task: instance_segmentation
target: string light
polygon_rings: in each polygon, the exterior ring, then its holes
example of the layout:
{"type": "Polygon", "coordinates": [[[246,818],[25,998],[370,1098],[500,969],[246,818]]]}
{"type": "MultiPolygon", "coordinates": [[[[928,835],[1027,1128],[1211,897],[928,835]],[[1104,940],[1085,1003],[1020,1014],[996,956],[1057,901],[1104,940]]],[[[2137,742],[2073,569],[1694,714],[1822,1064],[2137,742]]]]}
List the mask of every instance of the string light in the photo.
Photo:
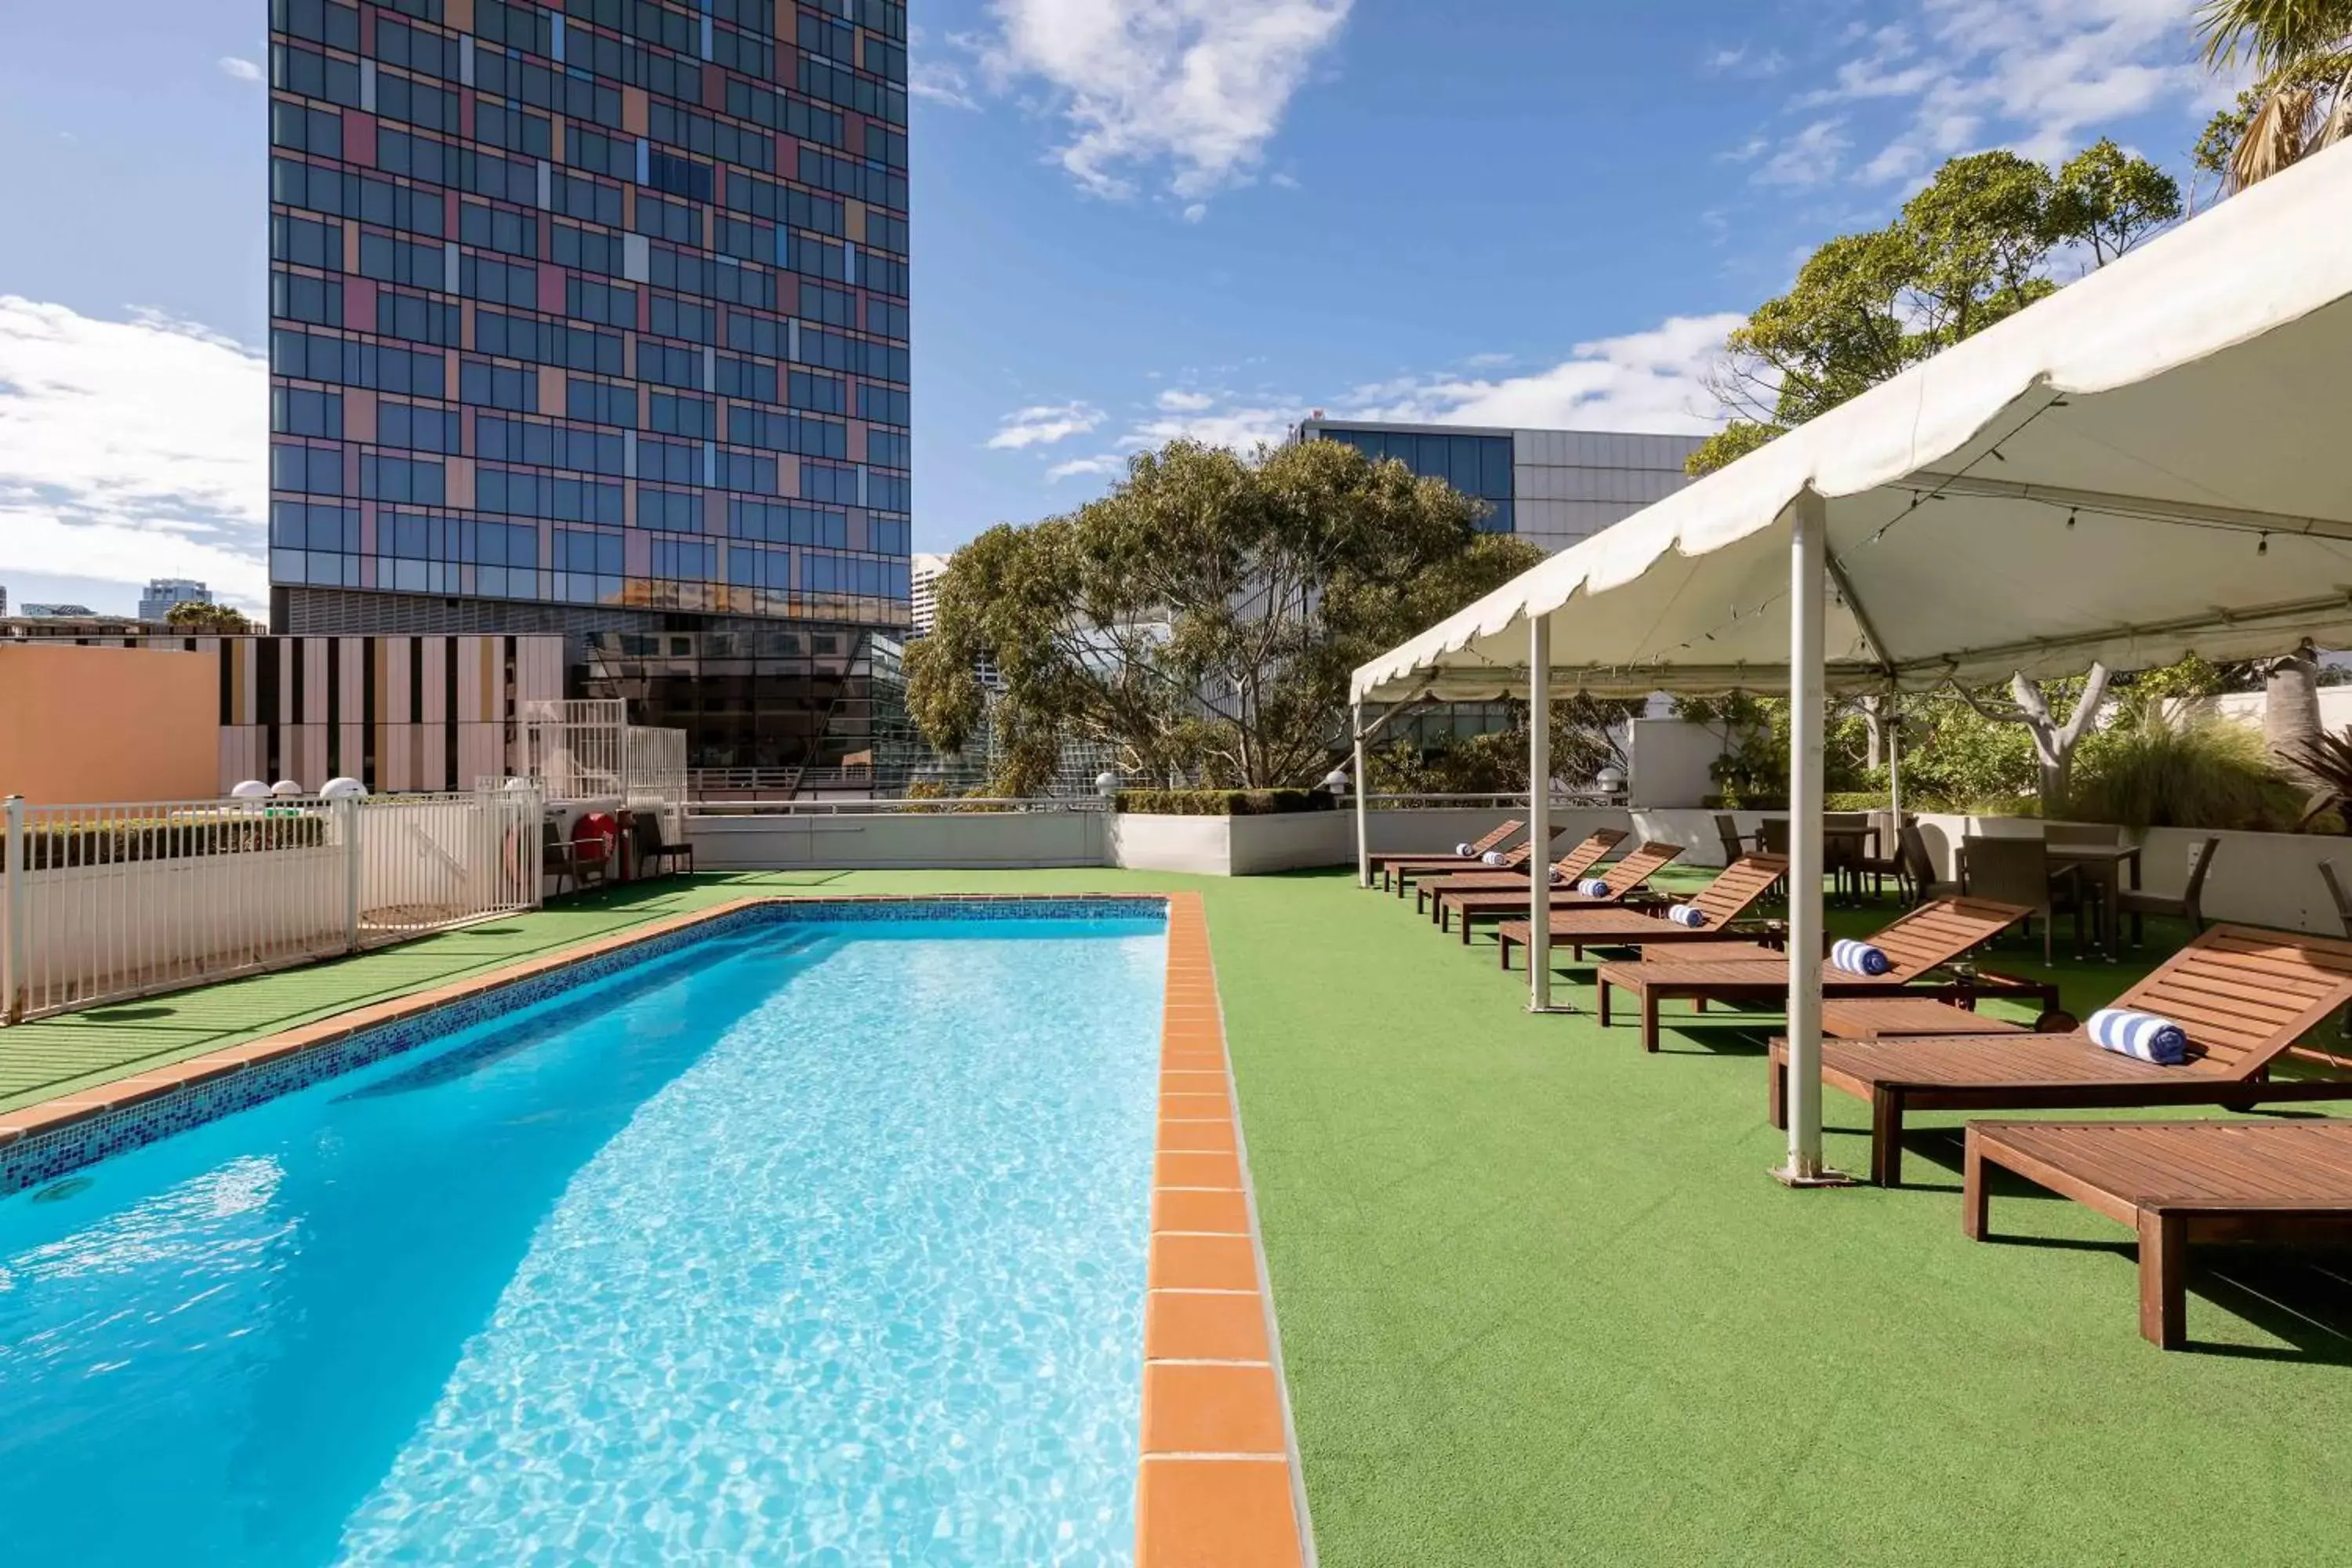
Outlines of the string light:
{"type": "Polygon", "coordinates": [[[2257,551],[2258,556],[2267,555],[2268,550],[2268,536],[2266,532],[2259,537],[2257,551]]]}
{"type": "Polygon", "coordinates": [[[2075,528],[2077,520],[2077,509],[2070,506],[2065,526],[2070,531],[2075,528]]]}

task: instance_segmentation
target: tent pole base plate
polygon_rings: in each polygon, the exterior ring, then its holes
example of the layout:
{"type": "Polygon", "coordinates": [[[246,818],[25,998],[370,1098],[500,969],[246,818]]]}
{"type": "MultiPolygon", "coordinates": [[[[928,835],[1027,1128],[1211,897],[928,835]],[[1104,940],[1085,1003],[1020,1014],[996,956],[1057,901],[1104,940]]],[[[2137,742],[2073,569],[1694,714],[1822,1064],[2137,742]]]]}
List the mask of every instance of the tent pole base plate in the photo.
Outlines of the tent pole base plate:
{"type": "Polygon", "coordinates": [[[1855,1178],[1847,1173],[1825,1167],[1811,1173],[1801,1172],[1790,1166],[1784,1165],[1771,1170],[1769,1173],[1775,1181],[1785,1186],[1795,1189],[1814,1189],[1851,1187],[1857,1184],[1855,1178]]]}

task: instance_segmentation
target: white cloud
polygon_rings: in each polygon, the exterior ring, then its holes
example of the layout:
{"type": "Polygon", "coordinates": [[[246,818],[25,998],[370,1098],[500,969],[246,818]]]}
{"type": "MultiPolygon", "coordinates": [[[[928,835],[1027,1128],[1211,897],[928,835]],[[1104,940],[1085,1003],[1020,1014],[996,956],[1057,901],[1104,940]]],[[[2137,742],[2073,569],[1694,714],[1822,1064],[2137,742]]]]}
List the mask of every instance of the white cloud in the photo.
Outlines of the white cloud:
{"type": "Polygon", "coordinates": [[[159,574],[204,579],[227,597],[256,607],[266,602],[268,372],[263,357],[201,327],[142,310],[126,322],[87,318],[63,306],[0,295],[0,569],[133,584],[159,574]]]}
{"type": "Polygon", "coordinates": [[[1111,198],[1133,195],[1147,170],[1189,209],[1220,191],[1252,179],[1290,103],[1315,61],[1337,38],[1354,0],[990,0],[994,33],[972,41],[989,83],[1002,91],[1027,82],[1041,86],[1071,132],[1055,159],[1085,190],[1111,198]]]}
{"type": "Polygon", "coordinates": [[[1704,62],[1704,70],[1709,74],[1763,78],[1774,76],[1785,69],[1789,62],[1786,56],[1775,47],[1759,53],[1748,46],[1744,45],[1735,47],[1718,48],[1708,55],[1704,62]]]}
{"type": "Polygon", "coordinates": [[[235,56],[223,56],[216,62],[219,69],[226,75],[238,81],[257,83],[263,79],[262,68],[254,61],[235,56]]]}
{"type": "Polygon", "coordinates": [[[2197,61],[2183,7],[2176,0],[1916,0],[1917,28],[1883,27],[1853,37],[1860,51],[1838,67],[1832,85],[1801,98],[1800,106],[1875,100],[1904,105],[1906,118],[1889,142],[1864,160],[1855,176],[1867,184],[1916,180],[1946,157],[2002,144],[2045,162],[2063,157],[2089,139],[2095,126],[2170,106],[2188,111],[2227,96],[2228,84],[2217,84],[2197,61]]]}
{"type": "Polygon", "coordinates": [[[1209,394],[1194,391],[1170,389],[1160,393],[1156,400],[1159,407],[1167,411],[1181,413],[1195,413],[1203,412],[1214,406],[1218,399],[1209,394]]]}
{"type": "Polygon", "coordinates": [[[1114,454],[1106,454],[1062,461],[1048,468],[1045,477],[1049,483],[1055,483],[1073,477],[1090,476],[1108,477],[1124,473],[1127,464],[1126,458],[1114,454]]]}
{"type": "Polygon", "coordinates": [[[1786,141],[1758,166],[1751,178],[1757,185],[1802,189],[1826,183],[1838,174],[1844,154],[1852,145],[1842,118],[1815,121],[1786,141]]]}
{"type": "Polygon", "coordinates": [[[1103,411],[1087,404],[1074,402],[1069,404],[1024,407],[1004,416],[996,433],[986,443],[988,448],[1015,450],[1055,444],[1075,436],[1091,433],[1103,422],[1103,411]]]}
{"type": "Polygon", "coordinates": [[[1706,388],[1703,376],[1720,356],[1725,337],[1745,319],[1738,314],[1674,317],[1651,330],[1574,345],[1570,358],[1546,370],[1503,379],[1454,374],[1411,378],[1358,388],[1348,416],[1394,421],[1528,428],[1575,428],[1699,434],[1714,429],[1716,399],[1706,388]]]}

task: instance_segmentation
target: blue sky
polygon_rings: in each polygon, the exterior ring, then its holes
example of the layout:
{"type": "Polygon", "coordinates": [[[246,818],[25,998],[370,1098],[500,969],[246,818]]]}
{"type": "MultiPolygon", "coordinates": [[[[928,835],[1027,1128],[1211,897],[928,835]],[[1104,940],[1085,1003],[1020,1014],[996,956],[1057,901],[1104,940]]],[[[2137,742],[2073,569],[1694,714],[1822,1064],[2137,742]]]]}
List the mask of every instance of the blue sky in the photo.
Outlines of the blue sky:
{"type": "MultiPolygon", "coordinates": [[[[1671,7],[1495,0],[914,0],[914,340],[917,549],[946,550],[997,521],[1033,521],[1100,494],[1129,451],[1183,432],[1241,445],[1273,437],[1310,409],[1461,422],[1662,430],[1705,428],[1715,414],[1698,378],[1732,318],[1780,289],[1811,245],[1879,221],[1947,154],[2007,144],[2051,158],[2106,133],[2176,168],[2221,94],[2193,63],[2188,0],[1803,0],[1671,7]]],[[[0,576],[16,600],[61,596],[126,609],[146,574],[202,575],[251,605],[259,600],[266,379],[254,354],[266,331],[261,0],[120,0],[0,7],[0,576]]]]}

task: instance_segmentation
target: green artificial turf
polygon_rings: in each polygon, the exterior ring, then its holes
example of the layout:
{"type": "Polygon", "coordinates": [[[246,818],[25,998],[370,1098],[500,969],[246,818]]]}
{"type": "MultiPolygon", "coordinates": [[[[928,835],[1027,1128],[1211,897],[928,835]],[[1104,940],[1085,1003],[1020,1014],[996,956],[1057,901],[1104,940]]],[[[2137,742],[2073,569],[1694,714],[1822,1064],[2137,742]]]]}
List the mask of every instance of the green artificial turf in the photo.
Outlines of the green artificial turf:
{"type": "MultiPolygon", "coordinates": [[[[1930,1126],[1911,1141],[1906,1190],[1790,1193],[1768,1179],[1784,1140],[1766,1124],[1762,1020],[1676,1016],[1654,1058],[1627,1027],[1525,1012],[1525,975],[1501,976],[1484,937],[1466,952],[1400,905],[1331,874],[1224,880],[1076,871],[711,878],[611,894],[359,959],[0,1032],[0,1093],[33,1098],[121,1065],[184,1055],[654,916],[760,889],[904,893],[1194,887],[1205,894],[1321,1562],[1335,1567],[1579,1563],[2296,1563],[2343,1561],[2352,1525],[2342,1450],[2352,1427],[2352,1286],[2302,1261],[2217,1254],[2191,1277],[2190,1352],[2161,1353],[2136,1333],[2136,1271],[2126,1233],[2074,1205],[2021,1194],[1995,1202],[1993,1244],[1959,1235],[1956,1137],[1930,1126]]],[[[2084,1013],[2123,988],[2139,965],[2062,963],[2068,1006],[2084,1013]]],[[[1865,1163],[1864,1108],[1831,1093],[1829,1153],[1850,1169],[1865,1163]]],[[[1892,910],[1835,911],[1837,930],[1869,930],[1892,910]]],[[[1588,1006],[1591,992],[1563,961],[1560,1001],[1588,1006]]],[[[1998,966],[2027,968],[2020,944],[1998,966]]]]}

